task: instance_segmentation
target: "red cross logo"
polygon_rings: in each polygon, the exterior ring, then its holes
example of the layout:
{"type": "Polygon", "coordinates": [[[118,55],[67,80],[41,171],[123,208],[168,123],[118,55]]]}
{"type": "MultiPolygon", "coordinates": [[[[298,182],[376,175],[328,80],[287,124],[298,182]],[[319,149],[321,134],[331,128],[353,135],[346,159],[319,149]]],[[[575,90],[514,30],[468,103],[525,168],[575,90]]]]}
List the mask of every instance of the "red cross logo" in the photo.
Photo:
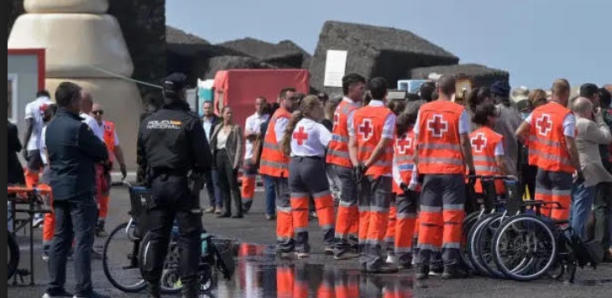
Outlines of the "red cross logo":
{"type": "Polygon", "coordinates": [[[536,123],[536,127],[538,131],[539,134],[543,136],[547,136],[548,134],[552,129],[552,122],[549,115],[548,114],[544,114],[539,118],[537,119],[536,123]]]}
{"type": "Polygon", "coordinates": [[[432,132],[432,136],[434,137],[441,138],[448,130],[448,122],[444,120],[443,116],[439,114],[434,114],[432,119],[427,121],[427,129],[432,132]]]}
{"type": "Polygon", "coordinates": [[[299,128],[298,132],[294,132],[293,135],[293,139],[297,140],[298,145],[303,145],[303,142],[308,139],[308,134],[304,132],[304,128],[303,126],[299,128]]]}
{"type": "Polygon", "coordinates": [[[337,109],[334,114],[333,123],[333,131],[335,131],[336,127],[339,123],[340,119],[340,113],[339,109],[337,109]]]}
{"type": "Polygon", "coordinates": [[[403,146],[399,143],[404,140],[400,139],[397,139],[396,142],[396,148],[398,149],[398,153],[402,154],[406,154],[407,150],[409,150],[412,146],[412,139],[410,136],[406,136],[405,141],[407,142],[403,146]]]}
{"type": "Polygon", "coordinates": [[[39,111],[40,115],[44,115],[45,112],[48,107],[48,105],[47,104],[43,104],[39,106],[39,111]]]}
{"type": "Polygon", "coordinates": [[[487,144],[487,138],[485,138],[484,133],[478,133],[476,136],[471,139],[471,145],[477,153],[481,153],[486,146],[487,144]]]}
{"type": "Polygon", "coordinates": [[[370,119],[363,119],[362,124],[359,125],[358,129],[359,135],[360,133],[363,137],[363,140],[366,141],[370,139],[373,135],[373,127],[372,123],[370,119]]]}

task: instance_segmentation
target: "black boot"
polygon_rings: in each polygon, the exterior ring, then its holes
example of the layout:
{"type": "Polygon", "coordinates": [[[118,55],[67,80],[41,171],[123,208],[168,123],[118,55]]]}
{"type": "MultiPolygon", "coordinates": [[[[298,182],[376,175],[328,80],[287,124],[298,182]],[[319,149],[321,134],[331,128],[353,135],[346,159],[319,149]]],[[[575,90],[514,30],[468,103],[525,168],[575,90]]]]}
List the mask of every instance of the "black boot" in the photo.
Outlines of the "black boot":
{"type": "Polygon", "coordinates": [[[415,278],[418,280],[423,280],[428,278],[429,274],[429,266],[425,265],[417,265],[416,267],[415,274],[415,278]]]}
{"type": "Polygon", "coordinates": [[[448,266],[444,266],[444,268],[442,278],[445,279],[457,279],[464,278],[468,277],[468,273],[465,269],[458,265],[450,265],[448,266]]]}
{"type": "Polygon", "coordinates": [[[147,298],[161,298],[160,289],[160,287],[161,286],[148,283],[147,284],[146,292],[147,294],[147,298]]]}
{"type": "Polygon", "coordinates": [[[182,298],[197,298],[199,294],[199,285],[196,279],[195,281],[190,281],[185,283],[182,289],[182,298]]]}

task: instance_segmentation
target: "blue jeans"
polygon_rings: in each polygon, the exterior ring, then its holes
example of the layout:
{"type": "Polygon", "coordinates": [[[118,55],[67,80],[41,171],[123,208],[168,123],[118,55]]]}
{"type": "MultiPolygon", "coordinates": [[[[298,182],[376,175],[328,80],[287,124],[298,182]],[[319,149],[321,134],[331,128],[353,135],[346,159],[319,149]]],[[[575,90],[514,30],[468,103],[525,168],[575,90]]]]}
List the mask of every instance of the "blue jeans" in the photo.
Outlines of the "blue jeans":
{"type": "Polygon", "coordinates": [[[265,175],[261,175],[264,184],[266,200],[266,215],[275,215],[276,202],[276,198],[274,186],[274,180],[272,177],[265,175]]]}
{"type": "Polygon", "coordinates": [[[572,227],[575,231],[580,237],[583,241],[587,240],[586,237],[586,226],[591,209],[592,208],[595,196],[595,186],[586,187],[582,184],[578,185],[574,184],[572,187],[572,203],[570,211],[570,222],[572,227]]]}
{"type": "Polygon", "coordinates": [[[218,186],[218,172],[215,170],[211,170],[205,177],[206,181],[205,182],[209,199],[209,207],[222,207],[223,205],[221,194],[220,190],[218,186]]]}

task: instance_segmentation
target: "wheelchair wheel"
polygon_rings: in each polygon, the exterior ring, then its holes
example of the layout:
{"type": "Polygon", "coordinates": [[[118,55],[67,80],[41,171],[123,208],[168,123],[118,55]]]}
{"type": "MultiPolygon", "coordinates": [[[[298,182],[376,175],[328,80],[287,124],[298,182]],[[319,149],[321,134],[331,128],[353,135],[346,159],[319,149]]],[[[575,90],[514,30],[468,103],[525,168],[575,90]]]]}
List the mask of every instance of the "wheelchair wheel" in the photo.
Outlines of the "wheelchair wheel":
{"type": "Polygon", "coordinates": [[[557,241],[555,234],[550,226],[536,216],[523,214],[509,218],[498,229],[493,239],[493,244],[492,249],[495,262],[499,270],[508,278],[519,281],[529,281],[537,279],[551,270],[556,260],[558,252],[557,241]]]}
{"type": "Polygon", "coordinates": [[[472,271],[476,271],[469,257],[469,252],[467,242],[469,233],[474,226],[478,219],[480,212],[473,212],[468,215],[464,218],[463,223],[461,243],[461,258],[464,264],[472,271]]]}
{"type": "Polygon", "coordinates": [[[489,221],[485,224],[483,226],[480,233],[477,235],[476,242],[477,248],[478,246],[479,256],[478,254],[479,263],[483,265],[489,274],[494,277],[500,278],[504,278],[506,276],[500,271],[499,271],[495,263],[492,252],[492,241],[496,231],[507,217],[505,217],[503,213],[494,213],[489,221]]]}
{"type": "Polygon", "coordinates": [[[479,257],[481,253],[480,248],[478,245],[478,241],[483,230],[487,225],[497,214],[493,213],[494,214],[488,214],[480,218],[473,226],[471,230],[468,235],[467,244],[467,249],[469,253],[469,259],[474,268],[475,273],[485,276],[489,276],[490,274],[485,265],[481,261],[480,257],[479,257]]]}
{"type": "Polygon", "coordinates": [[[113,286],[122,291],[128,293],[134,293],[142,291],[146,288],[146,283],[141,274],[138,261],[139,244],[140,240],[133,236],[135,225],[128,226],[127,222],[115,228],[110,234],[105,243],[103,251],[103,258],[102,263],[105,276],[113,286]]]}
{"type": "Polygon", "coordinates": [[[13,234],[7,231],[8,238],[7,241],[8,245],[7,250],[7,263],[8,267],[7,272],[7,280],[10,280],[15,273],[17,269],[19,263],[20,255],[19,247],[15,239],[13,234]]]}
{"type": "MultiPolygon", "coordinates": [[[[179,262],[179,250],[178,243],[171,241],[168,248],[162,271],[162,275],[160,281],[160,286],[162,294],[175,294],[180,292],[183,286],[180,279],[179,262]]],[[[149,260],[151,245],[151,234],[147,233],[142,241],[139,253],[139,260],[141,276],[145,276],[145,269],[149,260]]]]}

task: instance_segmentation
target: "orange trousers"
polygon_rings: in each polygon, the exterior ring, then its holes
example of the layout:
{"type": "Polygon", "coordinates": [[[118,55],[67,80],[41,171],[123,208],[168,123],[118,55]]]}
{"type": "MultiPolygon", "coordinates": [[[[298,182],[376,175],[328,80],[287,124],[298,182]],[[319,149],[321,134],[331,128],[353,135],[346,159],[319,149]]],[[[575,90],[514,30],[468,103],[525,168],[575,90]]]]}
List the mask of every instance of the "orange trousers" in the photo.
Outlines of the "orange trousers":
{"type": "MultiPolygon", "coordinates": [[[[52,241],[55,231],[56,222],[55,221],[55,214],[52,212],[44,214],[43,231],[43,245],[48,245],[52,241]]],[[[42,190],[51,190],[50,186],[46,184],[42,184],[38,186],[42,190]]],[[[49,193],[49,204],[52,208],[53,204],[53,195],[49,193]]]]}
{"type": "Polygon", "coordinates": [[[103,222],[106,220],[108,213],[109,207],[110,195],[96,195],[96,199],[98,204],[99,211],[98,218],[98,222],[103,222]]]}
{"type": "Polygon", "coordinates": [[[25,171],[25,176],[26,186],[29,188],[36,186],[39,182],[39,173],[38,171],[34,172],[26,168],[25,171]]]}

